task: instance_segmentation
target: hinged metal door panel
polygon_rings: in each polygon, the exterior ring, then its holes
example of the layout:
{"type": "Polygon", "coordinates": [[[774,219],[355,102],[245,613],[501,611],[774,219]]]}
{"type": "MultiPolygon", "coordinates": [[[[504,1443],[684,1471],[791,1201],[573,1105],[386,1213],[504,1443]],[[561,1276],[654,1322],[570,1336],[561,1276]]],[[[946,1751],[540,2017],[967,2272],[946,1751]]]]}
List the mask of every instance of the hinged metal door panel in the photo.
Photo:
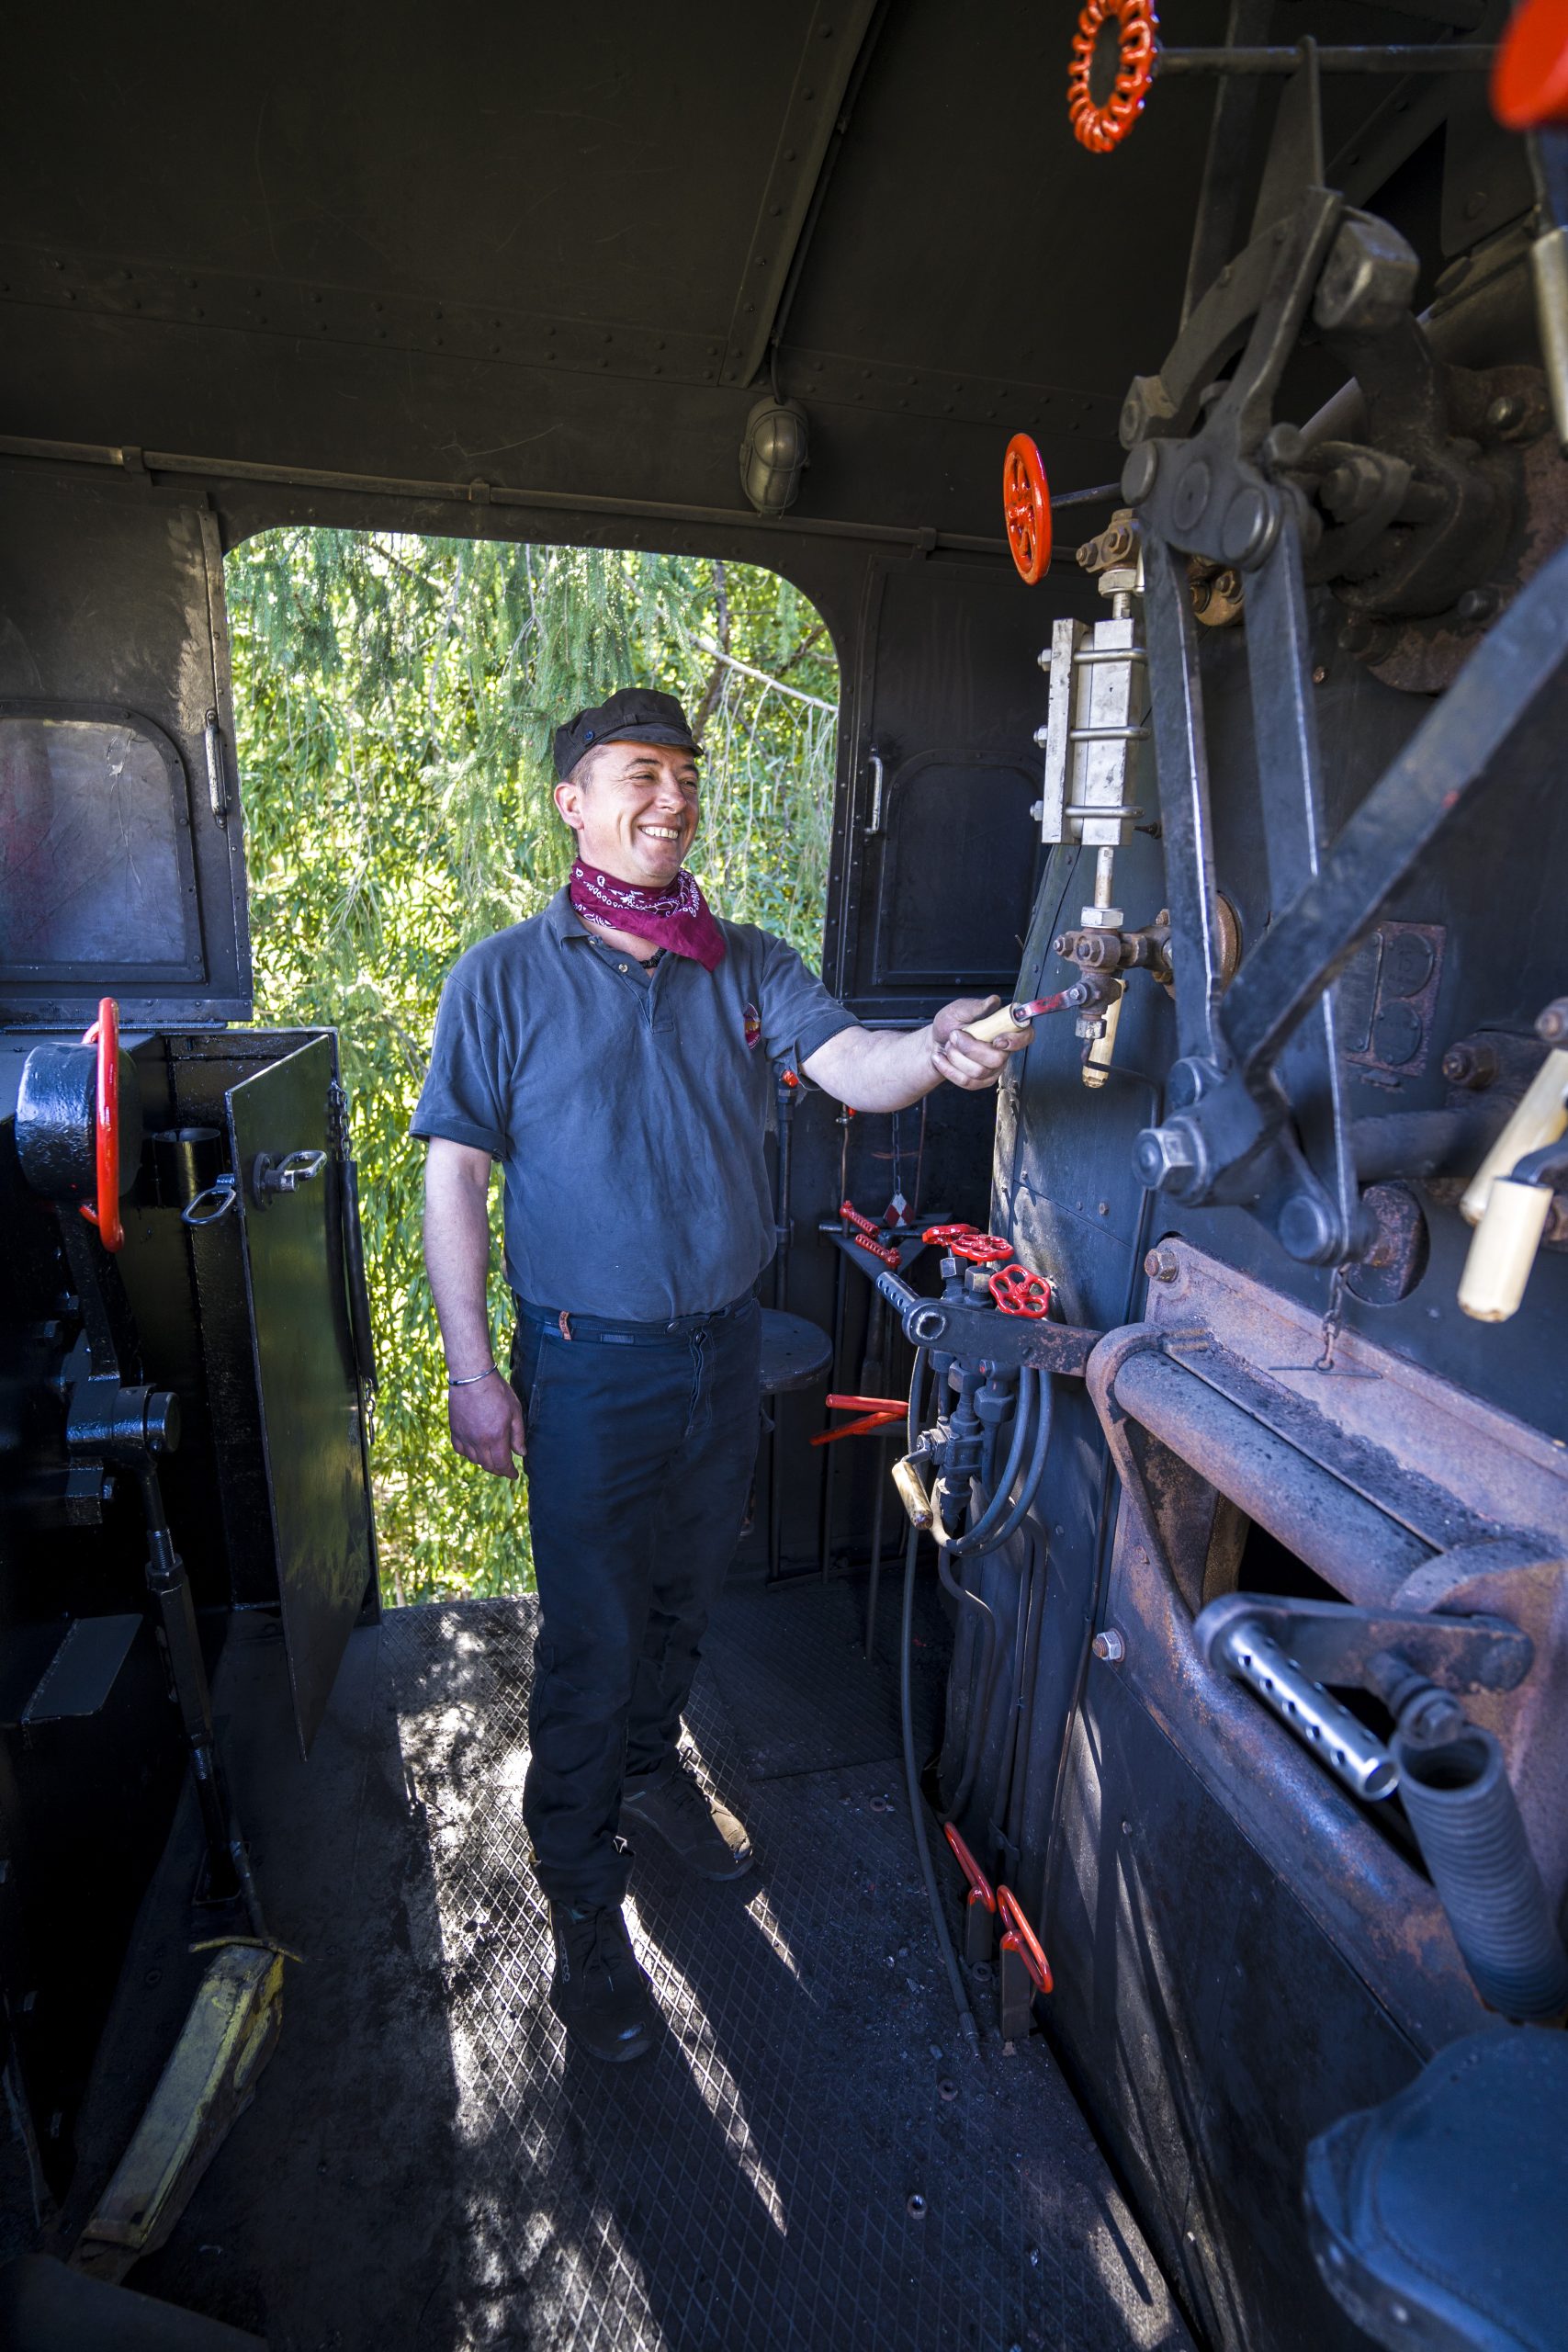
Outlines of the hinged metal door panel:
{"type": "Polygon", "coordinates": [[[270,1504],[278,1560],[284,1630],[300,1740],[307,1752],[326,1708],[344,1645],[376,1574],[364,1400],[353,1349],[344,1272],[342,1169],[334,1149],[328,1092],[336,1073],[333,1038],[324,1035],[227,1092],[226,1102],[239,1199],[270,1504]],[[288,1189],[258,1190],[258,1160],[276,1168],[293,1154],[322,1155],[318,1168],[288,1189]]]}
{"type": "Polygon", "coordinates": [[[43,465],[0,474],[0,1021],[83,1027],[106,992],[116,995],[127,1027],[250,1018],[251,978],[220,544],[216,519],[200,498],[155,488],[148,477],[85,483],[43,465]]]}

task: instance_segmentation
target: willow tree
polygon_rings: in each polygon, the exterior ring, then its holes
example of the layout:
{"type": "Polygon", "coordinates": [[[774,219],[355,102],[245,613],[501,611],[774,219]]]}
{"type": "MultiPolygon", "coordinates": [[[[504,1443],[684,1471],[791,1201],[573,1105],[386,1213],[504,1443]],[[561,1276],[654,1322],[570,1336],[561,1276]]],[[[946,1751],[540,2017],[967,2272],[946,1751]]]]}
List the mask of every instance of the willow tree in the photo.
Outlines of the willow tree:
{"type": "MultiPolygon", "coordinates": [[[[815,962],[823,925],[838,673],[818,614],[787,582],[760,569],[663,556],[298,529],[264,534],[231,555],[227,570],[259,1020],[338,1027],[351,1102],[381,1385],[372,1461],[389,1599],[516,1589],[530,1581],[524,1495],[457,1460],[445,1438],[445,1374],[418,1246],[423,1153],[406,1133],[423,1075],[442,977],[465,945],[540,910],[566,876],[570,842],[553,808],[549,738],[560,718],[630,682],[680,695],[705,741],[705,820],[693,861],[720,911],[777,930],[815,962]]],[[[497,1270],[491,1328],[504,1334],[511,1312],[497,1270]]]]}

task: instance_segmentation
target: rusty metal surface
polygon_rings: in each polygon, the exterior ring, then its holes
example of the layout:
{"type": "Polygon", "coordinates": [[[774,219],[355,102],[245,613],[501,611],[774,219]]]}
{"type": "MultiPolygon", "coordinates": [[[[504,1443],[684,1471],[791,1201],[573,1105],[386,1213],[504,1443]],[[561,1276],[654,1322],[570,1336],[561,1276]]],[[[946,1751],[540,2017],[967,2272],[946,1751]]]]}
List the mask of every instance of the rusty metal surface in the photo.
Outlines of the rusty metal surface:
{"type": "Polygon", "coordinates": [[[1303,1899],[1415,2038],[1461,2030],[1475,2001],[1431,1886],[1260,1710],[1200,1663],[1192,1636],[1191,1597],[1202,1585],[1202,1564],[1175,1556],[1170,1490],[1219,1487],[1353,1601],[1495,1615],[1517,1624],[1535,1644],[1536,1665],[1516,1690],[1475,1693],[1469,1712],[1501,1738],[1537,1858],[1555,1900],[1568,1883],[1568,1838],[1562,1795],[1568,1778],[1568,1583],[1562,1557],[1568,1528],[1568,1458],[1561,1447],[1349,1331],[1326,1330],[1302,1308],[1179,1240],[1163,1245],[1161,1282],[1151,1285],[1148,1323],[1109,1335],[1091,1363],[1088,1383],[1122,1483],[1124,1499],[1112,1561],[1109,1617],[1128,1645],[1122,1672],[1167,1724],[1220,1800],[1290,1877],[1303,1899]],[[1164,1441],[1154,1479],[1140,1424],[1164,1441]]]}

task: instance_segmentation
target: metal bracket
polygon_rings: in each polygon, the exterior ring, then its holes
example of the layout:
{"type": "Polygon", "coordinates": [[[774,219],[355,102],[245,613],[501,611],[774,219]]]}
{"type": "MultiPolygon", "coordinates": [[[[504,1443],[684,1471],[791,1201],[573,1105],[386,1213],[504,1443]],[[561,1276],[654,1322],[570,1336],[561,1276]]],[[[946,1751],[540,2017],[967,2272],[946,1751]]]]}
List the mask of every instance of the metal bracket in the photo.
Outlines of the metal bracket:
{"type": "Polygon", "coordinates": [[[1529,1673],[1536,1654],[1530,1636],[1506,1620],[1487,1616],[1449,1617],[1424,1611],[1360,1609],[1348,1605],[1239,1592],[1210,1601],[1196,1620],[1195,1637],[1205,1664],[1228,1666],[1222,1648],[1235,1627],[1247,1620],[1262,1627],[1291,1661],[1314,1682],[1378,1690],[1382,1677],[1371,1662],[1391,1652],[1440,1688],[1459,1693],[1515,1690],[1529,1673]]]}
{"type": "Polygon", "coordinates": [[[875,1277],[876,1286],[898,1315],[906,1337],[915,1346],[940,1350],[964,1363],[1010,1371],[1029,1368],[1082,1378],[1091,1352],[1102,1335],[1100,1331],[1001,1314],[996,1308],[929,1298],[914,1291],[894,1272],[886,1272],[875,1277]]]}

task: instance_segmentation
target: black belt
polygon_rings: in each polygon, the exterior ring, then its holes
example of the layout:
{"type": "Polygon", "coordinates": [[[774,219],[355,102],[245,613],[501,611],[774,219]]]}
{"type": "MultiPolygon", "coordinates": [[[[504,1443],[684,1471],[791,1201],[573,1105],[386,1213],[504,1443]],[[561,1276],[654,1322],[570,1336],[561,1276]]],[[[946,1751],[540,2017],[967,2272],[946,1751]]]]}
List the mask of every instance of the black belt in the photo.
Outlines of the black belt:
{"type": "Polygon", "coordinates": [[[566,1340],[623,1345],[653,1345],[666,1342],[671,1338],[687,1337],[742,1312],[754,1303],[754,1293],[750,1289],[725,1306],[708,1312],[651,1322],[598,1317],[571,1310],[547,1307],[513,1295],[519,1317],[547,1334],[553,1333],[566,1340]]]}

